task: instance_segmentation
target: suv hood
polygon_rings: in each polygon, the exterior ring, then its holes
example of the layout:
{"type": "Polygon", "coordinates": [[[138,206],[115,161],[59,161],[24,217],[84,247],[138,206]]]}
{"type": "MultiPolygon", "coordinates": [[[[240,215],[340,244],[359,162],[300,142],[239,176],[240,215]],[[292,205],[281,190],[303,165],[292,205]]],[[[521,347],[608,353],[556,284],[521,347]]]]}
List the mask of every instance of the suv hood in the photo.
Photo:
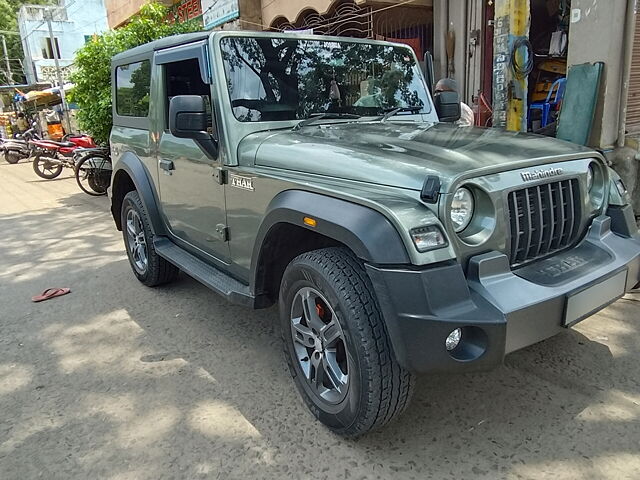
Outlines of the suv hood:
{"type": "MultiPolygon", "coordinates": [[[[493,166],[501,171],[558,161],[557,155],[594,155],[593,151],[580,146],[551,138],[515,132],[506,132],[498,129],[461,127],[444,123],[374,122],[352,122],[308,126],[295,130],[264,132],[252,135],[242,142],[260,142],[255,154],[255,165],[265,166],[382,185],[420,190],[427,175],[439,175],[445,189],[456,176],[493,166]]],[[[240,148],[246,152],[254,149],[240,148]]]]}

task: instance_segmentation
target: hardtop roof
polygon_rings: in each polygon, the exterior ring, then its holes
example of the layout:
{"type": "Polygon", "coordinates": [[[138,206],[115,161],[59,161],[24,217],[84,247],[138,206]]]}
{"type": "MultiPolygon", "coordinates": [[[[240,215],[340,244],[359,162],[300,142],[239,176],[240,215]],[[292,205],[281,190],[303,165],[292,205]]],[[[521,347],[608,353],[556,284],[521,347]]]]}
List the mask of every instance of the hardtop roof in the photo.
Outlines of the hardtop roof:
{"type": "Polygon", "coordinates": [[[120,53],[112,57],[112,63],[121,63],[121,61],[139,55],[152,52],[160,49],[189,43],[206,39],[213,33],[210,31],[201,31],[192,33],[173,35],[156,40],[130,49],[120,53]]]}
{"type": "Polygon", "coordinates": [[[256,31],[242,31],[203,31],[185,34],[174,35],[166,37],[138,46],[120,53],[112,57],[112,64],[119,63],[126,63],[122,61],[133,57],[165,48],[181,45],[206,39],[211,36],[221,37],[228,36],[285,38],[287,39],[337,41],[373,44],[410,48],[406,45],[380,40],[365,39],[349,37],[344,37],[317,35],[295,32],[288,33],[280,32],[256,31]]]}

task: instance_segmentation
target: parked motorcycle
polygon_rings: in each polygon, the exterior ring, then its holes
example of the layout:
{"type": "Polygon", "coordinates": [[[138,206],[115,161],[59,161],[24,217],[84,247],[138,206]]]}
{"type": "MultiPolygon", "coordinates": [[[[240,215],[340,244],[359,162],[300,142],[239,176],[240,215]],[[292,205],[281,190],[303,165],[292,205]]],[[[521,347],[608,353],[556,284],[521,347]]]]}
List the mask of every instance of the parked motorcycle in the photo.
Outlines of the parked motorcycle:
{"type": "Polygon", "coordinates": [[[5,160],[11,164],[17,164],[21,159],[30,158],[33,154],[33,147],[30,142],[33,140],[39,140],[40,137],[34,127],[21,134],[16,135],[16,138],[10,139],[5,139],[0,146],[3,151],[5,160]]]}
{"type": "Polygon", "coordinates": [[[36,153],[33,162],[33,168],[35,173],[42,178],[47,179],[52,179],[58,177],[64,168],[71,168],[75,170],[74,152],[81,148],[96,148],[97,146],[91,137],[87,135],[65,136],[66,141],[59,142],[51,140],[39,140],[30,142],[33,146],[36,153]]]}
{"type": "Polygon", "coordinates": [[[81,190],[90,195],[95,196],[105,195],[110,184],[112,171],[112,167],[109,148],[107,147],[96,147],[98,148],[80,149],[76,150],[74,155],[76,180],[81,190]]]}

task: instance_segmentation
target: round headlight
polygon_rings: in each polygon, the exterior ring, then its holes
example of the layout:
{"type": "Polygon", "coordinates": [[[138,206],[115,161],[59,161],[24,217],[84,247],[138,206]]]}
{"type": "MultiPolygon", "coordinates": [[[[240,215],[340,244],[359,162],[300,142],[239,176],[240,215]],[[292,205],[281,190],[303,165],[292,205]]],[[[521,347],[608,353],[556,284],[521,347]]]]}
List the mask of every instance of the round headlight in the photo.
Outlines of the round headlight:
{"type": "Polygon", "coordinates": [[[592,165],[589,165],[587,173],[587,186],[589,192],[592,188],[594,183],[594,170],[592,165]]]}
{"type": "Polygon", "coordinates": [[[460,232],[468,226],[472,218],[474,209],[474,201],[473,194],[467,188],[461,187],[454,194],[452,203],[450,216],[456,233],[460,232]]]}

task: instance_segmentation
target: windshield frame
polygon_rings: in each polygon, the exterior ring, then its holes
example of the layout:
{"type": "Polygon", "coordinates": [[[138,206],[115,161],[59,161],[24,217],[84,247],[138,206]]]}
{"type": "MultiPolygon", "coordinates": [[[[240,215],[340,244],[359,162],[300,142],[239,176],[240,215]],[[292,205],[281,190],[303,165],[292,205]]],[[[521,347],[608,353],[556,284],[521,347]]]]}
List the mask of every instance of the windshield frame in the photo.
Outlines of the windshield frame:
{"type": "MultiPolygon", "coordinates": [[[[262,125],[264,130],[265,124],[275,124],[280,128],[286,128],[306,119],[302,118],[281,120],[271,120],[243,121],[237,118],[233,110],[231,92],[227,85],[228,81],[226,67],[226,63],[223,59],[221,42],[228,38],[268,38],[288,40],[294,40],[373,45],[403,49],[413,61],[416,79],[424,88],[424,96],[426,103],[421,106],[423,111],[419,113],[401,113],[388,120],[431,121],[438,121],[431,93],[428,88],[423,71],[413,49],[407,45],[385,41],[365,39],[296,33],[231,31],[214,34],[216,52],[219,65],[215,67],[221,80],[222,89],[227,93],[221,92],[224,97],[227,109],[235,124],[249,124],[262,125]]],[[[381,118],[381,114],[361,115],[358,120],[334,119],[319,120],[319,123],[338,123],[348,121],[369,121],[381,118]]]]}
{"type": "MultiPolygon", "coordinates": [[[[242,122],[236,119],[231,106],[231,97],[228,89],[224,63],[220,43],[223,38],[232,37],[241,37],[292,38],[311,40],[345,41],[344,37],[310,35],[299,33],[286,34],[271,32],[227,31],[211,32],[209,39],[209,55],[213,79],[212,88],[212,101],[219,137],[219,162],[225,166],[253,165],[254,157],[250,152],[257,147],[253,142],[260,142],[262,137],[272,131],[289,130],[302,120],[274,120],[255,122],[242,122]],[[257,136],[251,135],[264,132],[257,136]]],[[[408,114],[401,114],[389,119],[388,122],[417,122],[434,123],[439,121],[433,102],[431,93],[428,89],[422,69],[418,68],[418,74],[424,86],[429,103],[430,113],[408,114]]],[[[318,125],[325,123],[331,123],[379,121],[380,116],[374,116],[351,120],[328,119],[319,121],[318,125]]],[[[404,47],[404,45],[375,40],[348,38],[349,42],[370,44],[369,43],[404,47]]],[[[416,53],[407,45],[408,52],[417,64],[416,53]]]]}

